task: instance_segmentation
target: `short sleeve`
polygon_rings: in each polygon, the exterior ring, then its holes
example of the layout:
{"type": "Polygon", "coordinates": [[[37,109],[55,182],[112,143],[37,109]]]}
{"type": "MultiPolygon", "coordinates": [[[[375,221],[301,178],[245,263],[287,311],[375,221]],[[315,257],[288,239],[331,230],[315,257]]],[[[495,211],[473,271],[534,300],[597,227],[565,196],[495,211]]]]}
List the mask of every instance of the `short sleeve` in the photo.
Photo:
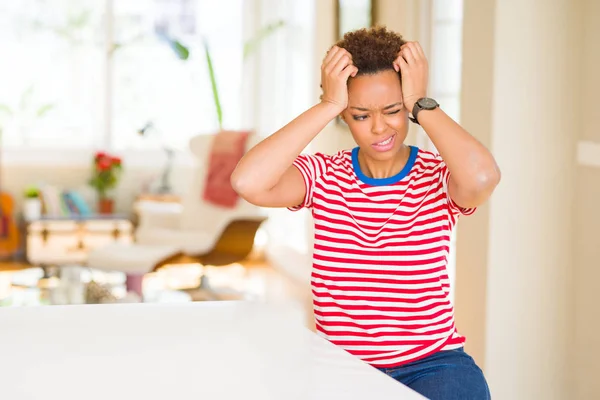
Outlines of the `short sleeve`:
{"type": "Polygon", "coordinates": [[[325,172],[328,164],[329,156],[319,153],[314,154],[301,154],[294,160],[293,164],[300,172],[303,178],[306,190],[305,196],[301,204],[287,208],[292,211],[297,211],[303,208],[312,208],[313,204],[313,197],[315,186],[325,172]]]}
{"type": "Polygon", "coordinates": [[[448,189],[450,176],[450,172],[445,162],[442,160],[439,165],[440,171],[440,178],[442,187],[446,197],[447,202],[450,212],[454,215],[466,215],[464,216],[472,215],[476,210],[476,208],[465,208],[461,207],[450,197],[448,189]]]}

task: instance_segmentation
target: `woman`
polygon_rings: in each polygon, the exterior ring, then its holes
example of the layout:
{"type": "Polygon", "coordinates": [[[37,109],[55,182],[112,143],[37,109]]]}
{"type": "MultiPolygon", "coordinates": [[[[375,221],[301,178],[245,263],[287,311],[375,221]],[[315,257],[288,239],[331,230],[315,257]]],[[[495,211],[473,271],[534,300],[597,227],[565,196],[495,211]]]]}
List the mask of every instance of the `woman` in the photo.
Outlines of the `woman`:
{"type": "Polygon", "coordinates": [[[239,163],[231,178],[235,190],[247,201],[262,207],[287,207],[293,211],[305,207],[312,210],[315,226],[312,286],[316,324],[319,333],[335,344],[431,399],[489,399],[489,392],[483,373],[463,349],[465,338],[456,330],[453,309],[449,299],[449,281],[446,270],[451,232],[459,216],[468,215],[489,198],[500,179],[500,172],[491,153],[445,113],[433,99],[427,98],[428,63],[419,43],[404,41],[401,36],[384,28],[373,28],[349,33],[327,53],[321,68],[322,100],[249,151],[239,163]],[[299,154],[323,128],[339,115],[346,122],[358,147],[333,154],[299,154]],[[436,154],[405,144],[410,114],[413,122],[420,124],[440,153],[436,154]]]}

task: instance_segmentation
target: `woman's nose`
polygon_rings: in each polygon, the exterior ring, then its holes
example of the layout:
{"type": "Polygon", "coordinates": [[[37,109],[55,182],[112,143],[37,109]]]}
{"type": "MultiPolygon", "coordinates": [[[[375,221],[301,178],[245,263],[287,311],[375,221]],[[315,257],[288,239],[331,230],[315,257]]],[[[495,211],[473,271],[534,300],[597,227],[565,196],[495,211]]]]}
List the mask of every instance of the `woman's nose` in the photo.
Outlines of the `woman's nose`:
{"type": "Polygon", "coordinates": [[[380,115],[373,117],[372,132],[372,133],[376,134],[380,134],[385,133],[386,129],[386,124],[383,117],[380,115]]]}

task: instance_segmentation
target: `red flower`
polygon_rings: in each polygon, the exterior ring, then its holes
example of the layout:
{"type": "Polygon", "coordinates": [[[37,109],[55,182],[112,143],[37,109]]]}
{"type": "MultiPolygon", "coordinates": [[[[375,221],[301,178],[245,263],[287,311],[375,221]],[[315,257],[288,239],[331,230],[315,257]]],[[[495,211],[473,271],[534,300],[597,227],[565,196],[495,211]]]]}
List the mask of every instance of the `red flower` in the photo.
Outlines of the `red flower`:
{"type": "Polygon", "coordinates": [[[101,158],[97,163],[97,169],[101,171],[106,171],[110,169],[112,165],[111,159],[109,158],[101,158]]]}
{"type": "Polygon", "coordinates": [[[100,198],[106,197],[108,191],[116,186],[122,173],[122,161],[120,157],[117,157],[103,151],[99,151],[94,154],[92,166],[92,175],[88,181],[89,185],[96,189],[100,198]]]}

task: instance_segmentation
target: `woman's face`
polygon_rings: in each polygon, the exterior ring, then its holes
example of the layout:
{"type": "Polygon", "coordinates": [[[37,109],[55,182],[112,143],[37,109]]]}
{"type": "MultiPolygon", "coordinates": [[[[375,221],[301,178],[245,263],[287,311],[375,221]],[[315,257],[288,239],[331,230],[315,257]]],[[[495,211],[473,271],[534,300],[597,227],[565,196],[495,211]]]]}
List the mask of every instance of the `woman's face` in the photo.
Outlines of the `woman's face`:
{"type": "Polygon", "coordinates": [[[348,107],[341,115],[349,127],[354,139],[365,155],[373,159],[382,161],[392,159],[400,150],[408,132],[408,113],[404,107],[399,74],[392,70],[388,70],[369,75],[360,75],[354,78],[350,78],[348,85],[348,107]]]}

